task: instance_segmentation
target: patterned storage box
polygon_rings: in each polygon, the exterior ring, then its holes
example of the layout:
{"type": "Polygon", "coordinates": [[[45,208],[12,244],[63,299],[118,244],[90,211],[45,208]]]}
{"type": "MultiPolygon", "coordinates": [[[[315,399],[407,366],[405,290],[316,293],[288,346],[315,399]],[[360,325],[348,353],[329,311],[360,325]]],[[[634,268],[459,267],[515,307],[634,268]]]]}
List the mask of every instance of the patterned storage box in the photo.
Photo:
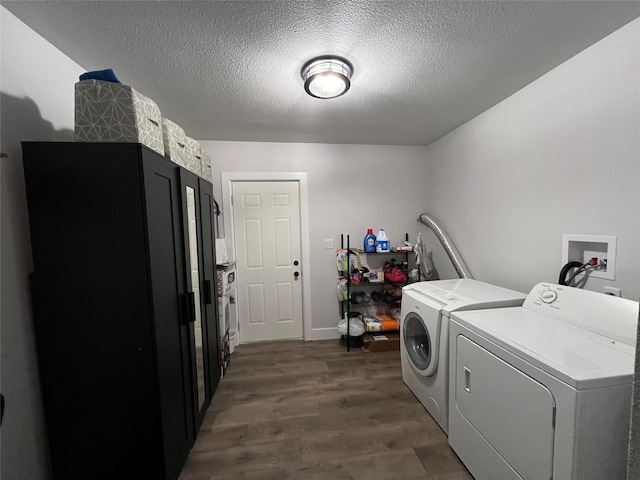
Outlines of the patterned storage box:
{"type": "Polygon", "coordinates": [[[168,119],[162,117],[162,126],[164,146],[165,156],[177,164],[185,167],[187,154],[186,147],[186,135],[184,130],[180,126],[168,119]]]}
{"type": "Polygon", "coordinates": [[[183,166],[192,172],[201,177],[202,161],[202,157],[201,148],[199,142],[190,137],[186,136],[186,150],[185,163],[183,166]]]}
{"type": "Polygon", "coordinates": [[[206,180],[212,183],[212,174],[211,161],[210,157],[207,152],[203,149],[201,149],[201,177],[206,180]]]}
{"type": "Polygon", "coordinates": [[[82,142],[124,142],[141,143],[161,154],[165,154],[163,139],[161,113],[155,102],[128,86],[111,82],[96,80],[84,80],[75,84],[75,140],[82,142]]]}

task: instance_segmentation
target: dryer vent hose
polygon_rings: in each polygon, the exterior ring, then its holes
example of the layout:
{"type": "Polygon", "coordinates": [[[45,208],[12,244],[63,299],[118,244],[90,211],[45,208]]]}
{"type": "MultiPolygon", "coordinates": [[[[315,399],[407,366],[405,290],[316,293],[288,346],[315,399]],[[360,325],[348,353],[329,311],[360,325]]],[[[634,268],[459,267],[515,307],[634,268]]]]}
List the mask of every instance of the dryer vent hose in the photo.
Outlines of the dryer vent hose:
{"type": "Polygon", "coordinates": [[[452,263],[460,279],[461,278],[472,279],[473,277],[461,257],[455,246],[444,230],[438,226],[438,225],[430,216],[425,213],[419,215],[417,220],[431,229],[439,240],[452,263]]]}

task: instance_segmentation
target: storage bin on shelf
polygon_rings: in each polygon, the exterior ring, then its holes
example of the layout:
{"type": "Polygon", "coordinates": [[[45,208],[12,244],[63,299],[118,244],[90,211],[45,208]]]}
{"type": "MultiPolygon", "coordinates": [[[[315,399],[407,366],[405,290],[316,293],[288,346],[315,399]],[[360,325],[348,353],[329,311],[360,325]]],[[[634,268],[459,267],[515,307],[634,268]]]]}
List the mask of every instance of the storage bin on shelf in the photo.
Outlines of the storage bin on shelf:
{"type": "Polygon", "coordinates": [[[396,319],[389,315],[377,315],[375,316],[368,316],[364,318],[365,331],[369,332],[398,331],[399,325],[396,319]]]}
{"type": "Polygon", "coordinates": [[[186,135],[186,154],[185,163],[184,167],[199,176],[202,176],[202,150],[200,144],[194,139],[186,135]]]}
{"type": "Polygon", "coordinates": [[[162,121],[162,126],[164,147],[166,156],[175,163],[186,168],[186,157],[187,153],[186,146],[186,135],[184,130],[177,124],[169,119],[163,118],[162,121]]]}
{"type": "Polygon", "coordinates": [[[211,161],[210,157],[206,151],[201,147],[201,177],[206,180],[212,183],[212,174],[211,161]]]}
{"type": "Polygon", "coordinates": [[[161,111],[154,101],[138,92],[130,86],[111,82],[91,79],[75,83],[75,120],[74,137],[77,142],[115,142],[140,143],[163,155],[165,154],[163,137],[161,111]]]}

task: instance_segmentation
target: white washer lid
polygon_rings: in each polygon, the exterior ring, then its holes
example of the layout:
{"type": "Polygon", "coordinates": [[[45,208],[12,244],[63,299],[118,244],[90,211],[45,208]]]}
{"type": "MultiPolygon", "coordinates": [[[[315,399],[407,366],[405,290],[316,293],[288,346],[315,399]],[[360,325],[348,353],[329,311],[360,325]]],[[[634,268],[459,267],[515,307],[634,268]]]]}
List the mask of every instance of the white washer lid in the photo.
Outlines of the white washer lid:
{"type": "Polygon", "coordinates": [[[634,371],[635,347],[521,307],[455,313],[451,316],[453,320],[573,387],[580,390],[631,383],[634,371]]]}
{"type": "Polygon", "coordinates": [[[443,311],[448,312],[473,309],[518,306],[522,305],[526,297],[525,294],[472,279],[456,279],[450,280],[418,282],[403,287],[404,292],[413,291],[419,294],[433,299],[442,304],[443,311]]]}

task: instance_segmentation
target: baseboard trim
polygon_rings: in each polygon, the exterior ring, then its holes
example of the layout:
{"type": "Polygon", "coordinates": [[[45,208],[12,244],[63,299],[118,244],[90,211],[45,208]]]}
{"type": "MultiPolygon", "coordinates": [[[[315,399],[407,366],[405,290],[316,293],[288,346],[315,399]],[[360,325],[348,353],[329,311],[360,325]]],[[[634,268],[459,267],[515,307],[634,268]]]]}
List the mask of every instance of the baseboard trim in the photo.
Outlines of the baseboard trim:
{"type": "Polygon", "coordinates": [[[308,341],[326,340],[339,339],[340,335],[337,330],[337,327],[329,327],[331,328],[326,328],[312,329],[309,336],[305,336],[305,340],[308,341]]]}

